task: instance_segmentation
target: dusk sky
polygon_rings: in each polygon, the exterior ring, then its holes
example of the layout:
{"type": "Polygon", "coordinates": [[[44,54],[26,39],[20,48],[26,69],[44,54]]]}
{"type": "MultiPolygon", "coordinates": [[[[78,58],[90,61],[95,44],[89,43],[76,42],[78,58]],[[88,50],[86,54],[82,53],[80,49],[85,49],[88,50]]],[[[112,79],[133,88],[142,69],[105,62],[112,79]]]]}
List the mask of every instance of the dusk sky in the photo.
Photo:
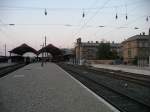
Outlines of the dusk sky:
{"type": "Polygon", "coordinates": [[[4,45],[7,44],[7,51],[8,51],[15,47],[22,44],[22,43],[26,43],[37,50],[38,50],[42,47],[40,46],[44,41],[44,37],[47,36],[47,43],[51,43],[57,47],[66,48],[70,48],[74,46],[74,43],[78,37],[82,37],[82,41],[100,41],[103,39],[110,41],[121,42],[131,36],[144,32],[148,35],[148,30],[150,26],[150,0],[0,0],[0,55],[4,55],[4,45]],[[83,11],[85,15],[84,18],[82,17],[83,11]],[[126,14],[129,17],[126,21],[126,14]],[[46,8],[47,15],[44,14],[46,8]],[[115,18],[117,12],[118,19],[115,18]],[[145,20],[148,16],[148,21],[145,20]],[[140,28],[135,30],[135,27],[140,28]],[[8,25],[10,24],[16,24],[14,25],[8,25]],[[105,27],[98,27],[103,26],[105,27]]]}

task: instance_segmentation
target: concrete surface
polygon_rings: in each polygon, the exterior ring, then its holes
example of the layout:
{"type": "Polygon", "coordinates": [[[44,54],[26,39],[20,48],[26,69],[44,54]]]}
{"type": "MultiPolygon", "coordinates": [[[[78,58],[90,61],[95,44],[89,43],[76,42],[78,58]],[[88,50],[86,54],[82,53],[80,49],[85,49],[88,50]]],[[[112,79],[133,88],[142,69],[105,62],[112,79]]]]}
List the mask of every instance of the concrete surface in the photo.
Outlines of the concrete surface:
{"type": "Polygon", "coordinates": [[[38,64],[31,64],[12,73],[7,75],[7,76],[0,78],[0,112],[118,112],[118,110],[117,110],[101,98],[96,95],[88,89],[78,81],[72,77],[55,64],[51,63],[47,63],[43,68],[38,64]]]}
{"type": "Polygon", "coordinates": [[[119,70],[131,73],[142,74],[146,75],[150,75],[150,68],[149,67],[145,67],[145,68],[133,66],[123,65],[113,65],[99,64],[94,64],[91,66],[98,68],[102,68],[114,70],[119,70]]]}
{"type": "Polygon", "coordinates": [[[0,68],[2,67],[11,66],[9,65],[14,65],[16,63],[0,63],[0,68]]]}

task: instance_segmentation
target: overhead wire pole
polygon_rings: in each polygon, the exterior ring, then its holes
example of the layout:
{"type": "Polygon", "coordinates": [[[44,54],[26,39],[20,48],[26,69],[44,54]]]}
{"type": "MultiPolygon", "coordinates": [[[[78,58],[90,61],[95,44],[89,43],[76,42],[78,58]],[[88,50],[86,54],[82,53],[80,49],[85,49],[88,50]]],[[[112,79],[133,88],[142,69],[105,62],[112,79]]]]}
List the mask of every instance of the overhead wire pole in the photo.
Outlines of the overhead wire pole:
{"type": "Polygon", "coordinates": [[[47,42],[46,44],[47,39],[45,35],[45,48],[46,46],[47,42]]]}
{"type": "Polygon", "coordinates": [[[41,67],[45,66],[44,65],[44,62],[43,57],[44,57],[43,53],[44,51],[43,50],[44,46],[44,42],[41,46],[42,46],[42,54],[41,67]]]}
{"type": "Polygon", "coordinates": [[[5,58],[6,56],[6,44],[4,45],[5,49],[5,58]]]}
{"type": "MultiPolygon", "coordinates": [[[[2,32],[5,36],[6,37],[11,37],[8,35],[7,34],[4,30],[3,32],[3,30],[1,27],[0,32],[2,32]]],[[[4,49],[4,55],[6,58],[7,54],[6,44],[5,42],[4,49]]],[[[16,24],[6,24],[6,25],[10,26],[14,26],[16,24]]],[[[5,25],[5,23],[4,24],[0,18],[0,23],[2,23],[2,25],[5,25]]]]}
{"type": "Polygon", "coordinates": [[[45,61],[46,63],[47,53],[46,48],[47,40],[46,35],[45,38],[45,61]]]}

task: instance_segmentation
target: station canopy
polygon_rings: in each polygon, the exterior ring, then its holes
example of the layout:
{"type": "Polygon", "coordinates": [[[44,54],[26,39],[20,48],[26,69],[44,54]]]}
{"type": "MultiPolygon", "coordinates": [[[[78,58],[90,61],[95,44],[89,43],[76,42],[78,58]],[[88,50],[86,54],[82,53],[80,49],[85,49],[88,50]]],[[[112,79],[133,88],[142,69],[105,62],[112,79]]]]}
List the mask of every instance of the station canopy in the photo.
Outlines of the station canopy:
{"type": "Polygon", "coordinates": [[[51,44],[48,45],[39,50],[38,53],[39,54],[43,52],[51,53],[53,57],[54,56],[58,56],[63,54],[62,53],[60,49],[51,44]]]}
{"type": "Polygon", "coordinates": [[[8,52],[20,55],[23,55],[24,53],[31,52],[35,54],[37,54],[37,51],[33,48],[24,43],[24,44],[21,45],[15,48],[8,52]]]}

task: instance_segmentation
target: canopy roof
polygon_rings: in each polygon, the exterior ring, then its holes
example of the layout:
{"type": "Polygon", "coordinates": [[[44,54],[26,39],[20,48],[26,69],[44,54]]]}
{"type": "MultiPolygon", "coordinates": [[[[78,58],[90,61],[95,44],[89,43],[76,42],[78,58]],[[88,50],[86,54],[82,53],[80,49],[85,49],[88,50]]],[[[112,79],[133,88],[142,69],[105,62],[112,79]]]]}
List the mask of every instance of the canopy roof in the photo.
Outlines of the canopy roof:
{"type": "Polygon", "coordinates": [[[56,47],[51,44],[47,45],[46,47],[44,47],[38,51],[38,55],[39,54],[43,52],[47,52],[50,53],[54,56],[58,55],[62,55],[62,53],[60,49],[56,47]]]}
{"type": "Polygon", "coordinates": [[[37,54],[37,51],[33,48],[24,43],[24,44],[21,45],[15,48],[8,52],[13,53],[20,55],[23,55],[24,53],[31,52],[35,54],[37,54]]]}

